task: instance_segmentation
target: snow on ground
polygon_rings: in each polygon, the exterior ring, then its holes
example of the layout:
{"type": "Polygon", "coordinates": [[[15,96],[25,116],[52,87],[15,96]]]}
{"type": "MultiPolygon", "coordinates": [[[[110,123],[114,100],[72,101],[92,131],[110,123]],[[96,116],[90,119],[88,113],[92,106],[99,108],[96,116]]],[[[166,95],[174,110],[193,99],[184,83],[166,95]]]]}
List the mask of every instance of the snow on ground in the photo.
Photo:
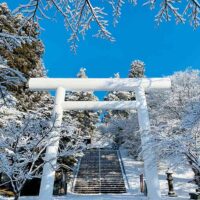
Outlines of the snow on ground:
{"type": "Polygon", "coordinates": [[[138,161],[134,161],[133,159],[128,156],[126,151],[122,151],[121,149],[121,155],[125,171],[125,172],[127,179],[126,178],[128,188],[127,192],[131,194],[140,195],[140,182],[139,175],[143,173],[143,162],[138,161]]]}
{"type": "MultiPolygon", "coordinates": [[[[147,198],[146,197],[131,195],[70,195],[72,194],[66,196],[60,197],[54,197],[53,200],[147,200],[147,198]]],[[[189,198],[180,198],[182,197],[171,198],[163,197],[162,200],[189,200],[189,198]]],[[[39,200],[38,197],[21,197],[20,200],[39,200]]],[[[0,200],[13,200],[13,198],[1,198],[0,196],[0,200]]]]}
{"type": "MultiPolygon", "coordinates": [[[[189,199],[189,193],[191,192],[195,192],[195,190],[196,186],[192,183],[188,183],[192,180],[193,176],[193,173],[190,168],[189,168],[185,166],[180,166],[175,170],[173,171],[174,185],[174,189],[178,196],[179,197],[173,198],[168,198],[171,199],[177,199],[175,200],[182,199],[189,199]]],[[[128,184],[129,188],[128,192],[132,194],[139,195],[140,195],[139,187],[139,175],[143,173],[143,162],[139,161],[135,161],[127,155],[127,151],[121,150],[121,153],[124,166],[126,174],[128,180],[128,184]]],[[[167,168],[166,164],[161,164],[159,168],[159,176],[161,192],[163,199],[167,198],[168,189],[168,185],[166,179],[166,174],[167,168]]]]}
{"type": "MultiPolygon", "coordinates": [[[[146,200],[146,198],[136,196],[138,197],[135,197],[135,199],[133,195],[109,195],[111,194],[107,195],[74,195],[70,194],[65,197],[54,197],[53,200],[123,200],[121,199],[126,200],[146,200]]],[[[21,197],[20,200],[38,200],[38,198],[36,197],[21,197]]],[[[13,200],[13,198],[3,198],[1,199],[1,196],[0,199],[1,200],[9,200],[13,200]]]]}
{"type": "MultiPolygon", "coordinates": [[[[122,150],[121,149],[121,154],[127,179],[126,180],[126,186],[128,187],[127,192],[126,194],[114,195],[109,194],[86,195],[79,195],[71,193],[70,193],[65,197],[66,196],[58,197],[54,197],[53,200],[147,200],[147,198],[143,196],[140,192],[139,181],[139,175],[143,173],[143,162],[134,160],[128,156],[126,151],[122,150]]],[[[162,196],[162,200],[188,200],[189,198],[189,193],[195,191],[195,185],[191,183],[188,182],[192,180],[193,175],[192,171],[187,167],[180,167],[174,171],[173,178],[174,176],[174,187],[178,197],[172,198],[167,197],[168,187],[166,179],[166,174],[167,168],[165,164],[161,164],[159,168],[159,176],[162,196]]],[[[20,200],[38,200],[38,197],[21,197],[20,200]]],[[[6,198],[0,197],[0,200],[13,200],[13,198],[6,198]]]]}
{"type": "MultiPolygon", "coordinates": [[[[174,185],[174,189],[178,196],[184,198],[188,199],[189,197],[189,193],[191,192],[195,192],[196,187],[195,184],[191,183],[191,182],[193,178],[193,173],[191,169],[187,166],[179,166],[178,168],[173,171],[174,185]]],[[[168,187],[166,179],[166,174],[167,168],[164,164],[160,166],[159,171],[159,177],[161,188],[161,193],[164,195],[166,195],[168,191],[168,187]]]]}

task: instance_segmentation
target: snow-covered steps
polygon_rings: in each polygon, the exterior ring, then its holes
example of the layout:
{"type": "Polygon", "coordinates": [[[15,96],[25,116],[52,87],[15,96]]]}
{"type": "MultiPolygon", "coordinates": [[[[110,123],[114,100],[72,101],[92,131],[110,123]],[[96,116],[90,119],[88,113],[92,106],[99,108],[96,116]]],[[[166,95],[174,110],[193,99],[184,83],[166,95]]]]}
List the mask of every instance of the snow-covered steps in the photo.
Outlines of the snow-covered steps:
{"type": "Polygon", "coordinates": [[[109,193],[125,193],[126,191],[125,185],[123,177],[121,170],[121,168],[117,150],[105,149],[91,149],[86,151],[84,156],[81,160],[79,169],[74,185],[74,193],[88,194],[109,193]]]}

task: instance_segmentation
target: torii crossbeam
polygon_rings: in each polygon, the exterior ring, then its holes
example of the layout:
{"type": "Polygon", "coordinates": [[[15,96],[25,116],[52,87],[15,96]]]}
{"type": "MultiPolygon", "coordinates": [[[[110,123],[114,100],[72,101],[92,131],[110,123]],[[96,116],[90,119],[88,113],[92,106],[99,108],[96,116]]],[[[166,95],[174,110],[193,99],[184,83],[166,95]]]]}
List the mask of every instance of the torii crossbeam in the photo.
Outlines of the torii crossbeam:
{"type": "MultiPolygon", "coordinates": [[[[61,126],[62,120],[63,110],[99,110],[97,109],[106,110],[128,110],[137,109],[138,113],[138,119],[141,135],[141,143],[145,150],[145,153],[143,153],[144,167],[148,191],[148,196],[149,200],[160,200],[161,198],[158,175],[155,152],[146,150],[145,144],[147,145],[149,138],[150,125],[145,92],[146,89],[169,89],[171,86],[171,80],[168,78],[143,78],[139,79],[129,78],[87,78],[83,79],[77,78],[31,78],[29,81],[29,86],[30,90],[43,91],[56,90],[55,105],[54,104],[53,116],[57,117],[55,126],[61,126]],[[134,91],[136,96],[136,101],[101,101],[97,102],[91,101],[65,101],[65,91],[134,91]]],[[[45,158],[50,161],[44,165],[40,189],[39,200],[48,200],[52,199],[55,171],[52,166],[56,165],[59,142],[59,133],[55,133],[54,141],[51,145],[47,147],[45,158]]]]}

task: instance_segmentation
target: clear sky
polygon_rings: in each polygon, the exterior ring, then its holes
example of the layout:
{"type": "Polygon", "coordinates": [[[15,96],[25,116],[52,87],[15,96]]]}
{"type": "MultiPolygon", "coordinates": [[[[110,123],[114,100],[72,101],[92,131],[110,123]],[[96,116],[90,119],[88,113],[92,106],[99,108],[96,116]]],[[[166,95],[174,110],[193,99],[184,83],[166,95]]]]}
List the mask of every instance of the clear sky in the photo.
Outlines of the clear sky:
{"type": "MultiPolygon", "coordinates": [[[[44,63],[48,71],[48,77],[74,77],[81,67],[87,68],[87,73],[89,77],[111,77],[115,72],[120,72],[121,77],[126,77],[128,72],[131,61],[136,59],[140,59],[146,63],[146,76],[151,77],[158,77],[171,74],[175,71],[182,70],[186,68],[191,67],[200,69],[200,29],[194,31],[192,27],[187,23],[186,25],[176,25],[174,21],[167,23],[163,23],[158,27],[154,21],[154,16],[156,12],[151,10],[147,7],[139,5],[135,7],[127,3],[122,10],[122,16],[119,25],[115,28],[111,27],[110,29],[117,40],[113,43],[99,39],[93,38],[88,35],[85,40],[80,40],[77,56],[70,52],[69,45],[67,41],[68,35],[63,24],[62,16],[58,18],[57,22],[47,20],[43,20],[41,24],[45,30],[41,32],[41,38],[45,45],[44,63]]],[[[2,2],[6,1],[11,9],[15,8],[21,0],[0,0],[2,2]]]]}

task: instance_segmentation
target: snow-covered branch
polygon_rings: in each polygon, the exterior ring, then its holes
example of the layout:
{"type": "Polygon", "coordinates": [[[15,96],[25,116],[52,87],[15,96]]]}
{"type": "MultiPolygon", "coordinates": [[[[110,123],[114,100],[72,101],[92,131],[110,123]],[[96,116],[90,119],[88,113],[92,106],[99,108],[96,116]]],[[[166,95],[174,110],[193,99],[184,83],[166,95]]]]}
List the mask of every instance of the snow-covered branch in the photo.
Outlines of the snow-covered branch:
{"type": "MultiPolygon", "coordinates": [[[[21,116],[20,120],[11,120],[7,122],[7,125],[0,129],[0,173],[4,175],[5,185],[9,180],[16,196],[20,193],[26,181],[35,178],[40,178],[42,173],[42,169],[45,163],[52,160],[47,160],[44,156],[46,147],[50,145],[54,142],[54,136],[56,139],[56,134],[57,129],[61,130],[61,136],[63,143],[60,144],[59,152],[57,156],[59,158],[64,157],[75,156],[83,151],[85,147],[83,142],[84,138],[79,136],[79,131],[74,127],[73,120],[61,127],[54,126],[56,119],[52,121],[40,118],[41,113],[30,113],[29,115],[25,114],[21,116]]],[[[56,169],[60,166],[59,165],[51,166],[56,169]]]]}
{"type": "Polygon", "coordinates": [[[34,38],[30,36],[31,37],[27,36],[20,36],[15,34],[5,33],[0,33],[0,46],[4,47],[10,50],[11,51],[15,48],[21,46],[21,45],[26,43],[30,43],[34,41],[36,41],[36,39],[34,39],[34,38]]]}
{"type": "MultiPolygon", "coordinates": [[[[64,0],[29,0],[28,3],[21,5],[15,9],[15,13],[23,13],[25,17],[24,18],[24,23],[31,23],[35,21],[38,23],[39,20],[45,18],[51,18],[48,11],[52,9],[63,16],[65,25],[70,34],[69,42],[71,43],[71,50],[76,51],[77,46],[80,36],[84,37],[86,33],[91,27],[94,22],[97,28],[97,34],[94,36],[100,37],[106,39],[110,41],[114,41],[114,38],[108,30],[109,23],[108,23],[111,19],[109,16],[106,20],[106,16],[110,14],[106,11],[110,4],[113,12],[112,17],[114,26],[117,24],[122,13],[122,8],[125,3],[129,2],[130,4],[137,5],[137,0],[115,0],[103,1],[98,3],[94,1],[90,0],[70,0],[72,1],[64,0]]],[[[175,18],[176,23],[185,23],[186,20],[189,19],[192,26],[196,28],[199,26],[199,14],[200,4],[198,0],[190,0],[186,3],[178,0],[149,0],[144,3],[144,5],[150,5],[150,8],[158,10],[158,12],[155,17],[155,21],[159,23],[163,21],[169,21],[173,18],[175,18]]]]}
{"type": "Polygon", "coordinates": [[[8,87],[13,86],[17,87],[15,86],[22,84],[26,82],[26,80],[23,75],[22,73],[15,69],[13,69],[5,65],[0,64],[0,107],[4,105],[8,106],[10,105],[14,105],[16,100],[15,99],[7,89],[8,87]]]}

